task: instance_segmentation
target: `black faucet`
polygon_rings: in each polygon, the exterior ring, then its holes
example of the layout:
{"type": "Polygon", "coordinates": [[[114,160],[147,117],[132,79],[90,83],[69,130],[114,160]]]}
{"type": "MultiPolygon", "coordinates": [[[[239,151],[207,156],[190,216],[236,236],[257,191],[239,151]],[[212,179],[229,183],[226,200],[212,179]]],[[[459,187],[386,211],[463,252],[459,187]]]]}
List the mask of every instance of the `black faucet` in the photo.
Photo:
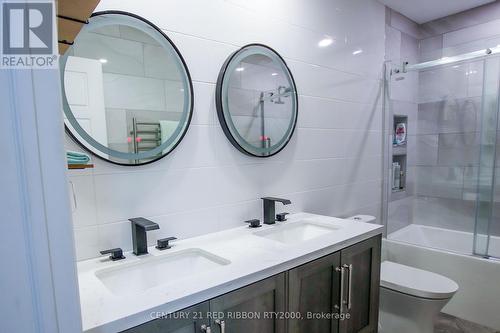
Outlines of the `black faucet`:
{"type": "Polygon", "coordinates": [[[264,223],[267,224],[275,224],[276,219],[275,210],[275,202],[280,202],[285,205],[291,204],[291,201],[287,199],[283,199],[274,197],[264,197],[260,199],[264,200],[263,201],[263,211],[264,223]]]}
{"type": "Polygon", "coordinates": [[[128,220],[131,221],[132,235],[133,249],[133,253],[138,256],[144,254],[148,254],[147,247],[147,238],[146,233],[147,231],[159,229],[159,225],[156,223],[141,217],[136,218],[132,218],[128,220]]]}

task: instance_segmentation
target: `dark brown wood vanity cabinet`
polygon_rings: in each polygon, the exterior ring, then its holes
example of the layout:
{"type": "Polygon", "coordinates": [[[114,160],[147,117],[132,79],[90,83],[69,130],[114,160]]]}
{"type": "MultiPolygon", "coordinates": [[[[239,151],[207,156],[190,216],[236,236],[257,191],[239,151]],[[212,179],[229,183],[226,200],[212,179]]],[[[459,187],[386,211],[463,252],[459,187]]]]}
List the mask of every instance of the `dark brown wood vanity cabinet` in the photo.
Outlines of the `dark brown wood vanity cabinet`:
{"type": "Polygon", "coordinates": [[[123,333],[236,333],[285,333],[285,323],[284,316],[278,316],[286,312],[285,293],[286,288],[285,277],[285,272],[266,279],[223,295],[189,308],[149,322],[122,332],[123,333]]]}
{"type": "Polygon", "coordinates": [[[377,332],[380,276],[380,257],[381,237],[377,236],[349,247],[338,252],[321,258],[288,271],[288,311],[301,313],[300,319],[292,319],[288,321],[288,333],[316,332],[327,333],[359,333],[377,332]]]}
{"type": "Polygon", "coordinates": [[[197,333],[202,332],[200,327],[209,327],[210,321],[206,315],[209,311],[209,302],[204,302],[183,310],[174,313],[170,315],[166,315],[161,318],[150,321],[143,324],[121,332],[123,333],[197,333]]]}
{"type": "Polygon", "coordinates": [[[290,270],[220,296],[167,317],[149,322],[123,332],[130,333],[284,333],[362,333],[377,332],[380,274],[381,236],[377,236],[346,248],[340,251],[323,257],[290,270]]]}
{"type": "Polygon", "coordinates": [[[210,301],[210,311],[214,314],[221,314],[223,319],[224,331],[221,327],[222,322],[215,320],[211,326],[211,333],[285,333],[285,328],[286,322],[280,314],[284,314],[286,310],[286,297],[285,293],[286,287],[285,279],[286,273],[282,273],[226,294],[218,297],[210,301]],[[248,318],[236,318],[243,315],[248,318]]]}
{"type": "Polygon", "coordinates": [[[379,301],[380,281],[381,247],[381,235],[356,244],[349,247],[341,251],[341,265],[347,269],[345,274],[348,279],[348,285],[346,285],[347,294],[345,294],[344,303],[347,312],[350,316],[350,320],[341,320],[339,323],[339,333],[350,333],[357,332],[361,333],[378,332],[378,326],[379,301]]]}
{"type": "Polygon", "coordinates": [[[340,273],[337,269],[340,265],[340,260],[341,254],[337,252],[293,269],[288,272],[288,312],[293,313],[300,314],[299,318],[293,318],[288,321],[288,333],[315,332],[338,333],[338,320],[331,318],[321,318],[323,314],[330,315],[339,311],[336,308],[339,303],[340,279],[340,273]]]}

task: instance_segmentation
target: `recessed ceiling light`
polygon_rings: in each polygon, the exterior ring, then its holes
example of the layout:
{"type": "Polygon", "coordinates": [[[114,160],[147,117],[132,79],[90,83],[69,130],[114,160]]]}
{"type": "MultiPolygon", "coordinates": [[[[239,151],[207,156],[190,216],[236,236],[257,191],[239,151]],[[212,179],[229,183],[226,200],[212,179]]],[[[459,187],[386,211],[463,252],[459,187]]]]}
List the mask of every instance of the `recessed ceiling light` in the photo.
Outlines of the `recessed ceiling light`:
{"type": "Polygon", "coordinates": [[[333,39],[329,37],[327,37],[323,39],[318,42],[318,46],[321,47],[326,47],[332,44],[333,43],[333,39]]]}
{"type": "Polygon", "coordinates": [[[277,74],[279,73],[273,73],[270,75],[275,76],[279,75],[277,74]]]}
{"type": "Polygon", "coordinates": [[[242,71],[246,70],[245,69],[244,67],[237,67],[235,70],[239,72],[242,71]]]}
{"type": "Polygon", "coordinates": [[[354,50],[356,51],[352,52],[353,55],[357,55],[363,53],[363,50],[361,49],[357,49],[359,50],[354,50]]]}
{"type": "Polygon", "coordinates": [[[103,58],[99,59],[99,61],[103,64],[107,63],[109,61],[107,59],[103,58]]]}

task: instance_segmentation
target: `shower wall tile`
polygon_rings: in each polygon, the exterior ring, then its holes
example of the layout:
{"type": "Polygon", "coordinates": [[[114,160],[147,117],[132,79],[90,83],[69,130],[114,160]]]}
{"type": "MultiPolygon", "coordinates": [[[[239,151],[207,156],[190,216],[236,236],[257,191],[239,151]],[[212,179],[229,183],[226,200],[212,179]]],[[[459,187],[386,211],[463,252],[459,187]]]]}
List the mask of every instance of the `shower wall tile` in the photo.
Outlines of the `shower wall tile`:
{"type": "Polygon", "coordinates": [[[415,165],[422,166],[436,166],[438,162],[438,145],[439,147],[438,135],[417,135],[416,138],[416,151],[415,149],[416,158],[415,165]]]}
{"type": "Polygon", "coordinates": [[[417,165],[417,154],[418,154],[417,150],[418,138],[420,136],[414,135],[408,135],[407,138],[406,148],[407,152],[411,152],[407,155],[407,165],[409,166],[413,166],[417,165]]]}
{"type": "Polygon", "coordinates": [[[416,195],[416,169],[417,167],[411,164],[407,167],[406,176],[406,195],[409,197],[416,195]]]}
{"type": "Polygon", "coordinates": [[[450,229],[459,231],[472,232],[474,231],[475,216],[475,201],[471,200],[460,200],[447,198],[425,197],[416,197],[414,204],[414,216],[413,223],[450,229]]]}
{"type": "MultiPolygon", "coordinates": [[[[474,40],[476,41],[472,41],[458,44],[444,48],[443,49],[443,56],[450,57],[472,52],[484,49],[488,46],[485,45],[488,45],[487,40],[474,40]]],[[[489,46],[493,46],[495,45],[491,45],[489,46]]]]}
{"type": "Polygon", "coordinates": [[[457,133],[439,134],[439,148],[438,163],[439,165],[454,166],[470,166],[477,165],[479,161],[479,155],[480,151],[479,142],[479,133],[475,132],[471,133],[457,133]]]}
{"type": "Polygon", "coordinates": [[[500,16],[500,5],[496,2],[481,6],[449,16],[426,23],[421,25],[421,29],[425,36],[431,35],[438,35],[453,31],[457,31],[465,28],[474,26],[478,24],[487,22],[498,19],[500,16]]]}
{"type": "Polygon", "coordinates": [[[400,52],[402,60],[407,61],[411,64],[418,63],[419,49],[419,43],[418,39],[412,36],[405,33],[401,33],[401,50],[400,52]]]}
{"type": "MultiPolygon", "coordinates": [[[[475,166],[473,167],[464,167],[464,174],[463,197],[464,200],[472,200],[477,199],[478,184],[479,166],[475,166]]],[[[482,170],[483,174],[484,174],[485,170],[482,170]]]]}
{"type": "MultiPolygon", "coordinates": [[[[496,202],[493,207],[493,214],[492,219],[490,225],[490,234],[493,236],[500,237],[500,203],[496,202]]],[[[500,251],[499,254],[500,256],[500,251]]]]}
{"type": "Polygon", "coordinates": [[[419,77],[418,73],[414,72],[409,72],[404,74],[398,74],[391,76],[390,92],[390,96],[391,100],[403,101],[415,103],[418,102],[418,97],[419,77]]]}
{"type": "Polygon", "coordinates": [[[421,32],[419,27],[417,23],[411,20],[405,16],[393,10],[390,10],[390,25],[395,28],[417,39],[421,38],[421,32]]]}
{"type": "MultiPolygon", "coordinates": [[[[386,27],[386,59],[392,61],[393,68],[400,68],[403,62],[416,63],[418,60],[418,40],[415,34],[416,23],[412,21],[400,14],[391,10],[387,10],[388,24],[386,27]]],[[[390,93],[391,100],[413,102],[417,102],[418,90],[418,73],[409,73],[391,74],[390,93]]]]}
{"type": "Polygon", "coordinates": [[[443,53],[443,38],[441,34],[437,36],[431,37],[420,40],[419,45],[419,62],[422,62],[434,60],[441,58],[443,53]]]}
{"type": "Polygon", "coordinates": [[[453,100],[444,100],[435,102],[421,103],[418,107],[418,134],[423,135],[430,134],[453,133],[475,132],[480,130],[481,98],[472,98],[453,100]]]}
{"type": "Polygon", "coordinates": [[[447,100],[461,99],[467,97],[467,76],[468,66],[463,64],[459,65],[456,65],[431,69],[419,72],[419,97],[418,101],[422,103],[447,100]]]}
{"type": "Polygon", "coordinates": [[[500,35],[500,19],[495,20],[458,30],[445,33],[443,36],[443,47],[445,48],[468,42],[472,42],[488,38],[493,36],[500,35]]]}
{"type": "Polygon", "coordinates": [[[444,198],[462,199],[462,194],[464,178],[464,169],[461,167],[425,167],[420,166],[415,167],[416,175],[416,194],[420,196],[424,196],[444,198]]]}
{"type": "Polygon", "coordinates": [[[401,38],[402,32],[386,24],[386,39],[385,43],[386,47],[385,52],[385,59],[393,61],[395,64],[401,61],[401,38]]]}
{"type": "MultiPolygon", "coordinates": [[[[474,97],[481,98],[483,91],[484,67],[483,61],[479,61],[470,63],[469,62],[468,81],[468,86],[467,97],[474,97]]],[[[478,103],[480,106],[480,98],[478,103]]],[[[500,39],[499,42],[500,44],[500,39]]]]}
{"type": "Polygon", "coordinates": [[[387,233],[389,234],[407,226],[413,223],[414,197],[408,197],[403,199],[392,201],[389,206],[388,219],[390,222],[387,227],[387,233]]]}

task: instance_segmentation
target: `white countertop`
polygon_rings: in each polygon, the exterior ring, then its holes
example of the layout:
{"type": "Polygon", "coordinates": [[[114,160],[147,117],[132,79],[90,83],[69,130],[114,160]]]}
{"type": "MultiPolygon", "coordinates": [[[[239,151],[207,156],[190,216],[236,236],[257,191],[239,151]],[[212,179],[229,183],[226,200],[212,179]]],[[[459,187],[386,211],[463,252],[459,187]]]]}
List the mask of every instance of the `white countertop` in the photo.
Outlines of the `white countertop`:
{"type": "Polygon", "coordinates": [[[138,257],[130,253],[125,253],[126,259],[113,262],[105,257],[82,261],[77,264],[83,327],[84,332],[104,332],[115,333],[141,324],[153,319],[152,312],[167,313],[177,311],[287,270],[382,233],[382,226],[354,221],[305,213],[297,213],[288,216],[288,222],[278,222],[274,225],[265,225],[257,229],[252,229],[245,226],[187,239],[175,241],[171,249],[160,251],[153,247],[148,248],[149,254],[138,257]],[[230,264],[200,273],[183,280],[182,284],[157,286],[140,293],[128,295],[115,295],[98,279],[95,273],[103,268],[114,267],[150,258],[154,256],[169,254],[191,248],[201,249],[231,261],[230,264]],[[282,227],[303,220],[332,224],[341,228],[316,238],[296,244],[286,244],[253,235],[253,232],[282,227]]]}

